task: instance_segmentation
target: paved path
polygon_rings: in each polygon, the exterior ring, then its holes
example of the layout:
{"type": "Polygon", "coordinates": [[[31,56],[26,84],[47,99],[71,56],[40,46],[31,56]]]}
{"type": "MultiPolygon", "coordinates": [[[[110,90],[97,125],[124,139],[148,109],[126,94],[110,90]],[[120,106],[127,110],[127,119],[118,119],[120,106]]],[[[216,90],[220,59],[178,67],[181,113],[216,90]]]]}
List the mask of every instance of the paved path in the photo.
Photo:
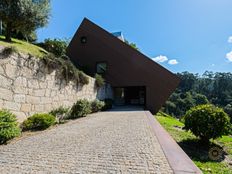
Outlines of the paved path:
{"type": "Polygon", "coordinates": [[[0,172],[5,174],[10,173],[14,174],[27,173],[140,173],[161,173],[166,174],[173,173],[159,144],[157,139],[152,132],[148,122],[148,119],[144,111],[119,111],[117,112],[105,112],[94,114],[88,117],[76,120],[30,137],[27,137],[6,146],[0,146],[0,172]]]}

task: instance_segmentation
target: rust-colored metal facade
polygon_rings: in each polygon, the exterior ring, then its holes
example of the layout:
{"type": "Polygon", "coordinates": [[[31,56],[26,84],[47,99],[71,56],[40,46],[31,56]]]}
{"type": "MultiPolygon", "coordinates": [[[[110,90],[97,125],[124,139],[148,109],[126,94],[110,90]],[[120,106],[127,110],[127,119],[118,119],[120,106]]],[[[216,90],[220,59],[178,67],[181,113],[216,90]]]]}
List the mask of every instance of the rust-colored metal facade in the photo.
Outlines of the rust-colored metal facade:
{"type": "Polygon", "coordinates": [[[107,70],[105,76],[106,81],[113,87],[126,87],[141,86],[145,87],[146,91],[145,107],[153,113],[157,112],[165,102],[170,95],[175,89],[179,83],[179,78],[175,75],[169,71],[153,61],[144,55],[140,52],[134,49],[119,39],[95,24],[89,20],[85,18],[78,29],[70,43],[67,50],[68,55],[75,65],[88,71],[89,74],[92,75],[96,73],[96,62],[107,62],[107,70]],[[83,37],[86,42],[83,42],[83,37]]]}

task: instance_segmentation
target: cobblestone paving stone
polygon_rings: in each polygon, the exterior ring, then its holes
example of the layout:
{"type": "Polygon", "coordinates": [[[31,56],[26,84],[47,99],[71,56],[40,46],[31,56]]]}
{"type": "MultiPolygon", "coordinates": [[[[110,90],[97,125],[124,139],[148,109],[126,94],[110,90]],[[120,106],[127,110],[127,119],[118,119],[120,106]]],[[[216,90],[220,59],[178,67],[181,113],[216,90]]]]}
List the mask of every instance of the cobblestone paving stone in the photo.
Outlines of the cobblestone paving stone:
{"type": "Polygon", "coordinates": [[[147,118],[144,111],[129,111],[127,112],[105,112],[93,114],[88,117],[79,119],[38,134],[28,137],[4,146],[0,146],[0,173],[6,174],[10,173],[14,174],[27,173],[46,173],[50,174],[63,173],[107,173],[111,174],[118,173],[161,173],[166,174],[173,173],[163,152],[159,144],[157,139],[151,131],[147,118]]]}

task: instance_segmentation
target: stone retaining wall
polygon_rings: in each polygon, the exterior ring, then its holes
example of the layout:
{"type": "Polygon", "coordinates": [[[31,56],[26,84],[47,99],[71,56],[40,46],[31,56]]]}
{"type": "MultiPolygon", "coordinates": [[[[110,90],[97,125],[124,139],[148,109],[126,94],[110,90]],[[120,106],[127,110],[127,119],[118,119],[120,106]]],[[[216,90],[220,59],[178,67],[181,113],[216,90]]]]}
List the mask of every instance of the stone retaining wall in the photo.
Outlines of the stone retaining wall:
{"type": "MultiPolygon", "coordinates": [[[[85,98],[89,100],[93,100],[97,98],[97,97],[102,99],[106,98],[106,90],[97,90],[95,86],[95,79],[90,77],[89,78],[89,84],[83,86],[77,85],[73,82],[66,83],[66,81],[59,78],[56,71],[51,72],[47,72],[46,68],[41,61],[37,58],[31,57],[27,55],[20,54],[16,54],[16,53],[6,58],[0,55],[0,109],[7,109],[14,113],[17,117],[19,122],[21,122],[29,116],[35,113],[42,112],[48,112],[51,110],[60,106],[64,106],[66,107],[71,106],[79,99],[85,98]]],[[[0,51],[4,48],[0,48],[0,51]]]]}

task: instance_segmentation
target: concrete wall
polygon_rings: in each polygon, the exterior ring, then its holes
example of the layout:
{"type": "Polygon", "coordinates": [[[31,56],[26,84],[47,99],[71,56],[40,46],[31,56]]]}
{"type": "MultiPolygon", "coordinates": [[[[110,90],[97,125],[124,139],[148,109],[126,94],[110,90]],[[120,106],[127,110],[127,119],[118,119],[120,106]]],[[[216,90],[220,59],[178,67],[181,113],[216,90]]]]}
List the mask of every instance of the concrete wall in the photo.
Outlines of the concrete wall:
{"type": "MultiPolygon", "coordinates": [[[[89,84],[83,86],[77,85],[73,82],[69,82],[68,85],[65,80],[58,77],[56,71],[48,72],[46,68],[42,62],[38,58],[34,58],[27,55],[19,54],[14,54],[6,58],[0,55],[0,109],[8,109],[16,115],[20,123],[29,116],[35,113],[42,112],[48,112],[54,108],[58,108],[60,106],[71,106],[79,99],[85,98],[89,100],[93,100],[97,98],[103,99],[106,98],[106,90],[97,90],[95,86],[95,79],[90,77],[89,78],[89,84]]],[[[0,48],[0,51],[4,48],[0,48]]]]}

